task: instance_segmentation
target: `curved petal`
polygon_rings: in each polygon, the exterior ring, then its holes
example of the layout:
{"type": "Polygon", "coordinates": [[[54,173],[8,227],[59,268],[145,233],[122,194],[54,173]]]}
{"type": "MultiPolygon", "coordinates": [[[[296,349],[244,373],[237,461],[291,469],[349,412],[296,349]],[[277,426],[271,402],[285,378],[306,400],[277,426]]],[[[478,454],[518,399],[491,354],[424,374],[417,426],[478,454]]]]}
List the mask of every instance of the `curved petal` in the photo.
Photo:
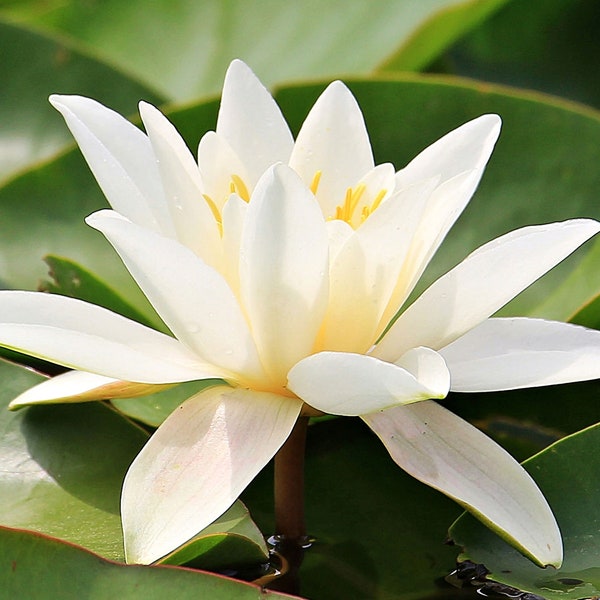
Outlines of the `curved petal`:
{"type": "Polygon", "coordinates": [[[316,192],[316,196],[326,217],[334,217],[336,205],[343,204],[347,189],[356,185],[374,166],[370,142],[362,114],[354,97],[345,85],[338,80],[329,85],[314,104],[302,126],[293,149],[289,164],[301,177],[307,186],[311,185],[317,173],[322,172],[316,192]]]}
{"type": "Polygon", "coordinates": [[[67,96],[51,95],[50,102],[64,117],[95,177],[112,207],[135,223],[173,237],[174,229],[164,196],[162,184],[152,147],[146,135],[117,113],[90,99],[79,96],[67,96]]]}
{"type": "Polygon", "coordinates": [[[508,453],[479,430],[434,402],[430,401],[394,408],[362,417],[383,442],[395,462],[413,477],[451,497],[536,563],[541,566],[549,565],[560,566],[562,559],[562,546],[560,532],[549,506],[536,484],[527,473],[508,453]]]}
{"type": "Polygon", "coordinates": [[[326,413],[348,416],[355,416],[387,409],[393,406],[421,401],[432,398],[444,398],[448,392],[450,380],[448,371],[442,358],[434,351],[424,348],[417,348],[406,354],[397,365],[381,361],[365,355],[345,353],[324,352],[310,356],[296,364],[288,374],[288,388],[314,408],[326,413]]]}
{"type": "Polygon", "coordinates": [[[234,60],[228,69],[225,78],[216,130],[219,135],[223,136],[245,165],[250,179],[249,184],[252,189],[264,171],[276,162],[287,162],[293,147],[293,138],[285,119],[273,98],[247,65],[239,60],[234,60]]]}
{"type": "Polygon", "coordinates": [[[174,335],[206,360],[225,369],[252,379],[261,377],[262,371],[253,340],[236,298],[224,279],[217,271],[207,265],[187,248],[176,242],[139,227],[112,211],[102,211],[87,218],[87,223],[102,232],[116,249],[135,280],[174,335]]]}
{"type": "Polygon", "coordinates": [[[27,390],[10,402],[8,408],[14,410],[28,405],[93,401],[117,398],[129,398],[152,393],[172,386],[169,385],[146,384],[129,382],[81,371],[69,371],[42,382],[27,390]]]}
{"type": "Polygon", "coordinates": [[[187,146],[177,131],[161,112],[148,103],[141,102],[139,106],[141,116],[154,152],[158,166],[166,199],[178,240],[196,253],[208,264],[217,268],[220,266],[220,232],[215,216],[202,196],[203,192],[199,169],[187,146]]]}
{"type": "Polygon", "coordinates": [[[227,378],[230,374],[224,370],[204,362],[177,340],[103,308],[72,298],[35,292],[1,291],[0,296],[0,345],[72,368],[127,381],[159,384],[211,378],[227,378]]]}
{"type": "MultiPolygon", "coordinates": [[[[501,123],[500,116],[493,114],[487,114],[472,120],[453,130],[429,146],[418,155],[403,169],[398,172],[396,176],[397,189],[404,188],[421,180],[439,176],[441,181],[446,181],[466,171],[477,169],[481,175],[500,133],[501,123]]],[[[474,184],[473,191],[477,185],[477,180],[474,184]]]]}
{"type": "Polygon", "coordinates": [[[154,563],[185,543],[226,511],[255,476],[274,455],[289,435],[301,410],[302,401],[267,393],[219,386],[202,392],[187,400],[166,419],[133,462],[124,481],[121,507],[127,563],[154,563]]]}
{"type": "Polygon", "coordinates": [[[527,227],[511,232],[488,243],[473,252],[457,266],[430,286],[397,320],[374,350],[373,355],[387,360],[391,360],[412,346],[423,345],[436,349],[444,347],[489,317],[600,230],[600,224],[591,220],[580,219],[546,225],[527,227]]]}
{"type": "Polygon", "coordinates": [[[600,332],[575,325],[538,319],[518,318],[503,318],[487,320],[441,350],[451,372],[452,390],[463,392],[496,391],[559,384],[600,378],[600,332]]]}
{"type": "Polygon", "coordinates": [[[324,219],[314,197],[291,169],[284,165],[277,165],[267,171],[257,186],[248,207],[240,251],[240,281],[242,298],[265,370],[283,384],[287,372],[292,365],[311,352],[326,309],[328,289],[328,238],[324,219]]]}

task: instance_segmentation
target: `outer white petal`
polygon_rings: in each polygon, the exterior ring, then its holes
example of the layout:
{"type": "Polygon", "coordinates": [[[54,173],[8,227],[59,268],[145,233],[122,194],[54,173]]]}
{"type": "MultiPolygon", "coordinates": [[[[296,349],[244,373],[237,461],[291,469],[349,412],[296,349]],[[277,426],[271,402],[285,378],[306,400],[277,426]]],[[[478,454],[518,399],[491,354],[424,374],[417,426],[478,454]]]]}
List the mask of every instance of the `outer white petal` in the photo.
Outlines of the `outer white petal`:
{"type": "Polygon", "coordinates": [[[509,233],[488,243],[476,250],[457,266],[433,284],[402,314],[375,349],[373,355],[387,360],[391,360],[412,346],[423,345],[436,349],[444,347],[486,319],[600,230],[600,224],[594,221],[581,219],[546,225],[527,227],[509,233]]]}
{"type": "Polygon", "coordinates": [[[211,378],[226,378],[229,374],[225,371],[203,361],[175,339],[100,307],[68,297],[33,292],[1,291],[0,296],[0,345],[54,362],[69,367],[127,381],[159,384],[211,378]]]}
{"type": "Polygon", "coordinates": [[[500,118],[496,115],[484,115],[454,130],[427,148],[396,175],[396,190],[403,189],[419,181],[435,178],[439,180],[438,187],[428,200],[424,208],[421,221],[415,232],[412,248],[405,261],[398,285],[383,318],[385,325],[389,322],[412,291],[428,264],[450,229],[468,203],[476,189],[500,132],[500,118]]]}
{"type": "Polygon", "coordinates": [[[419,348],[411,351],[396,365],[378,360],[365,355],[346,353],[324,352],[310,356],[296,364],[288,374],[288,388],[314,408],[327,413],[348,416],[355,416],[382,410],[401,404],[411,403],[433,398],[443,398],[448,393],[450,380],[448,371],[442,358],[431,349],[419,348]]]}
{"type": "Polygon", "coordinates": [[[222,387],[215,387],[193,396],[172,413],[151,438],[131,466],[124,481],[121,506],[127,562],[151,564],[186,542],[226,511],[255,476],[274,455],[289,435],[301,410],[301,401],[268,393],[222,387]]]}
{"type": "Polygon", "coordinates": [[[293,137],[279,107],[266,89],[256,77],[249,67],[239,60],[234,60],[226,73],[216,131],[225,138],[247,168],[250,179],[249,186],[253,187],[263,172],[270,166],[278,162],[287,162],[293,147],[293,137]]]}
{"type": "Polygon", "coordinates": [[[439,352],[446,360],[451,373],[452,390],[462,392],[493,391],[550,385],[600,378],[600,332],[575,325],[538,319],[518,318],[488,319],[439,352]]]}
{"type": "MultiPolygon", "coordinates": [[[[470,121],[447,134],[426,148],[396,175],[397,189],[409,186],[421,180],[439,176],[441,181],[446,181],[461,173],[475,169],[480,170],[480,176],[491,154],[500,132],[501,120],[499,116],[494,114],[487,114],[470,121]]],[[[478,182],[474,181],[473,192],[478,182]]]]}
{"type": "Polygon", "coordinates": [[[80,371],[70,371],[51,378],[38,384],[22,393],[9,404],[9,409],[16,409],[27,405],[38,404],[92,401],[113,398],[128,398],[151,393],[169,386],[128,382],[80,371]]]}
{"type": "Polygon", "coordinates": [[[310,185],[317,172],[322,172],[316,195],[326,217],[335,216],[335,207],[343,203],[347,189],[354,186],[374,165],[370,142],[362,114],[356,100],[343,83],[337,81],[330,84],[315,103],[304,122],[296,140],[289,164],[301,177],[306,185],[310,185]]]}
{"type": "Polygon", "coordinates": [[[61,112],[105,195],[113,208],[138,224],[170,236],[174,236],[174,229],[165,199],[155,156],[147,136],[117,113],[90,99],[78,96],[67,96],[51,95],[50,102],[61,112]]]}
{"type": "Polygon", "coordinates": [[[326,309],[328,289],[328,238],[324,219],[314,197],[291,169],[284,165],[277,165],[267,171],[258,183],[249,205],[243,231],[240,255],[240,280],[242,297],[264,367],[271,376],[283,383],[287,372],[292,365],[311,352],[326,309]]]}
{"type": "Polygon", "coordinates": [[[88,224],[102,232],[116,249],[130,272],[161,317],[177,338],[193,349],[203,359],[230,371],[243,374],[251,379],[262,377],[262,371],[255,347],[247,324],[234,294],[220,273],[208,266],[186,247],[174,241],[139,227],[112,211],[102,211],[87,218],[88,224]]]}
{"type": "Polygon", "coordinates": [[[161,112],[148,103],[141,102],[139,107],[142,118],[156,158],[168,206],[175,229],[177,239],[196,253],[209,265],[219,268],[221,253],[219,228],[215,216],[202,196],[203,192],[199,169],[181,136],[161,112]]]}
{"type": "Polygon", "coordinates": [[[411,246],[412,237],[426,198],[432,193],[433,182],[424,181],[387,199],[346,242],[337,253],[330,270],[330,296],[327,315],[322,334],[322,347],[327,350],[365,352],[371,347],[387,323],[381,325],[380,320],[395,288],[405,257],[411,246]]]}
{"type": "Polygon", "coordinates": [[[560,532],[546,500],[529,475],[507,452],[480,431],[434,402],[430,401],[394,408],[362,417],[380,438],[397,464],[414,477],[454,499],[538,564],[560,566],[562,559],[562,546],[560,532]]]}

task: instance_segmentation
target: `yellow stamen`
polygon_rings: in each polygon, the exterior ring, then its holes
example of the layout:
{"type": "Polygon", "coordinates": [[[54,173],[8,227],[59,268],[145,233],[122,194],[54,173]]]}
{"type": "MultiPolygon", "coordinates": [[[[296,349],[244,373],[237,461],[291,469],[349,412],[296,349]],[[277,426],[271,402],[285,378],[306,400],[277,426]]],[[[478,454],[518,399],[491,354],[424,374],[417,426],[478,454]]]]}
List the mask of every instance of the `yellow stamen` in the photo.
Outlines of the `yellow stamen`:
{"type": "Polygon", "coordinates": [[[230,189],[232,193],[237,193],[244,201],[249,202],[250,200],[250,195],[246,186],[242,179],[236,174],[231,174],[231,180],[230,189]]]}
{"type": "Polygon", "coordinates": [[[310,186],[310,189],[315,196],[317,192],[317,191],[320,181],[322,175],[322,171],[318,170],[320,171],[316,171],[310,186]]]}
{"type": "Polygon", "coordinates": [[[378,208],[387,192],[387,190],[383,189],[378,194],[375,198],[370,207],[366,206],[363,207],[361,215],[361,220],[363,221],[378,208]]]}
{"type": "Polygon", "coordinates": [[[219,225],[220,228],[222,224],[221,215],[216,205],[212,199],[207,195],[206,194],[202,194],[203,197],[207,203],[212,212],[215,219],[219,225]]]}

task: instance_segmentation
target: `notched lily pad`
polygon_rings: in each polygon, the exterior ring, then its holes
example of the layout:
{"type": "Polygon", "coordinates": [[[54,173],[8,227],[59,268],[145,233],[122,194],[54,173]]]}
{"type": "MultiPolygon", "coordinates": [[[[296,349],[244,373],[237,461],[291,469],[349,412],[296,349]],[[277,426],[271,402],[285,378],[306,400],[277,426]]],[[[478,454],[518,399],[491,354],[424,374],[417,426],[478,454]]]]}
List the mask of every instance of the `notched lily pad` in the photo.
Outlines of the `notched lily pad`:
{"type": "Polygon", "coordinates": [[[562,532],[564,547],[564,562],[560,569],[542,569],[537,567],[467,514],[460,517],[451,527],[450,534],[453,540],[464,548],[460,560],[469,560],[485,565],[490,572],[488,579],[552,600],[575,600],[600,596],[600,506],[598,499],[600,492],[600,454],[597,450],[600,443],[600,423],[560,440],[524,463],[525,467],[535,479],[551,506],[562,532]]]}

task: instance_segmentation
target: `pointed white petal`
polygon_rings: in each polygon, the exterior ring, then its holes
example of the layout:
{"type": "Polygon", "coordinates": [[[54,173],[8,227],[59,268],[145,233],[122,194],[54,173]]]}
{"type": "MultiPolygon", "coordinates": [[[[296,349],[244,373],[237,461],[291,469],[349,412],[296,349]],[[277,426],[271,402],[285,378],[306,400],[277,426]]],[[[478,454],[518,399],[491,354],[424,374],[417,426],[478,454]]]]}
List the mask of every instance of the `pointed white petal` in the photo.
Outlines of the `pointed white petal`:
{"type": "Polygon", "coordinates": [[[293,147],[293,139],[288,126],[278,106],[270,94],[246,64],[239,60],[234,60],[226,72],[216,130],[219,135],[223,136],[247,168],[250,188],[254,187],[259,178],[268,167],[278,162],[287,162],[293,147]]]}
{"type": "Polygon", "coordinates": [[[154,434],[130,467],[124,482],[121,507],[124,533],[126,558],[129,563],[152,563],[173,551],[206,527],[228,509],[254,477],[274,455],[289,435],[301,410],[302,401],[267,393],[219,386],[202,392],[189,399],[170,415],[154,434]]]}
{"type": "Polygon", "coordinates": [[[366,352],[373,344],[387,323],[381,324],[382,315],[396,287],[406,254],[410,249],[412,237],[423,207],[424,199],[431,194],[435,182],[425,181],[387,199],[346,242],[337,253],[330,272],[330,298],[322,335],[323,348],[336,351],[366,352]]]}
{"type": "Polygon", "coordinates": [[[22,393],[9,404],[8,408],[12,410],[20,408],[24,406],[36,404],[94,401],[115,398],[128,398],[152,393],[171,386],[127,382],[82,371],[70,371],[51,378],[38,384],[22,393]]]}
{"type": "Polygon", "coordinates": [[[382,321],[386,324],[393,318],[399,308],[408,297],[450,229],[467,205],[476,189],[499,135],[501,122],[497,115],[484,115],[454,130],[427,148],[396,175],[396,190],[403,189],[417,182],[434,178],[438,180],[438,187],[430,197],[423,209],[421,221],[416,229],[411,250],[406,258],[400,278],[401,285],[396,288],[382,321]]]}
{"type": "Polygon", "coordinates": [[[575,325],[538,319],[518,318],[488,319],[440,351],[446,360],[450,370],[453,390],[464,392],[494,391],[559,384],[600,378],[600,332],[575,325]]]}
{"type": "Polygon", "coordinates": [[[239,273],[240,252],[241,240],[245,218],[248,207],[248,203],[235,194],[231,194],[229,198],[223,207],[222,216],[222,222],[223,272],[231,288],[238,298],[240,294],[239,273]]]}
{"type": "Polygon", "coordinates": [[[203,359],[230,371],[246,375],[252,379],[261,376],[262,370],[249,329],[235,296],[222,276],[184,246],[174,241],[139,227],[111,211],[102,211],[87,218],[87,223],[102,232],[116,249],[130,272],[161,317],[177,338],[193,349],[203,359]]]}
{"type": "Polygon", "coordinates": [[[121,380],[160,384],[208,378],[225,378],[228,373],[203,361],[175,339],[100,307],[68,297],[34,292],[2,291],[0,295],[0,345],[69,367],[121,380]]]}
{"type": "Polygon", "coordinates": [[[560,532],[546,500],[529,475],[508,453],[480,431],[434,402],[429,401],[396,408],[362,417],[384,443],[394,461],[413,477],[451,497],[538,564],[560,566],[562,559],[562,546],[560,532]]]}
{"type": "Polygon", "coordinates": [[[366,173],[373,169],[374,165],[371,147],[363,117],[355,98],[345,85],[338,81],[329,85],[315,103],[303,124],[296,140],[289,164],[301,177],[306,185],[310,186],[317,172],[321,174],[316,196],[326,217],[334,217],[336,206],[343,203],[347,189],[355,186],[366,173]]]}
{"type": "Polygon", "coordinates": [[[170,236],[175,234],[164,196],[163,189],[154,153],[146,135],[117,113],[90,99],[78,96],[66,96],[52,95],[49,100],[64,117],[84,156],[109,202],[114,209],[140,225],[170,236]]]}
{"type": "Polygon", "coordinates": [[[424,348],[417,348],[406,354],[397,366],[364,355],[345,353],[324,352],[310,356],[296,364],[288,374],[288,388],[314,408],[327,413],[348,416],[355,416],[382,410],[395,406],[429,399],[446,397],[449,387],[449,373],[442,358],[434,351],[424,348]]]}
{"type": "Polygon", "coordinates": [[[174,226],[177,239],[196,253],[208,264],[217,268],[220,264],[220,232],[215,216],[202,196],[203,190],[198,166],[182,138],[170,122],[154,107],[148,103],[140,102],[140,113],[155,155],[162,182],[166,200],[174,226]]]}
{"type": "Polygon", "coordinates": [[[257,185],[248,208],[242,239],[240,273],[241,293],[263,364],[269,375],[284,382],[286,373],[292,365],[311,352],[326,309],[328,289],[328,237],[324,219],[315,198],[305,187],[295,173],[285,165],[278,165],[266,172],[257,185]]]}
{"type": "Polygon", "coordinates": [[[509,233],[482,246],[431,286],[400,316],[372,354],[387,360],[391,360],[412,346],[423,345],[436,349],[444,347],[489,317],[600,230],[600,224],[594,221],[581,219],[546,225],[527,227],[509,233]]]}
{"type": "Polygon", "coordinates": [[[446,181],[463,172],[477,169],[482,173],[500,133],[501,121],[500,116],[493,114],[487,114],[470,121],[447,134],[425,149],[396,175],[397,189],[409,186],[421,180],[439,176],[441,181],[446,181]]]}

